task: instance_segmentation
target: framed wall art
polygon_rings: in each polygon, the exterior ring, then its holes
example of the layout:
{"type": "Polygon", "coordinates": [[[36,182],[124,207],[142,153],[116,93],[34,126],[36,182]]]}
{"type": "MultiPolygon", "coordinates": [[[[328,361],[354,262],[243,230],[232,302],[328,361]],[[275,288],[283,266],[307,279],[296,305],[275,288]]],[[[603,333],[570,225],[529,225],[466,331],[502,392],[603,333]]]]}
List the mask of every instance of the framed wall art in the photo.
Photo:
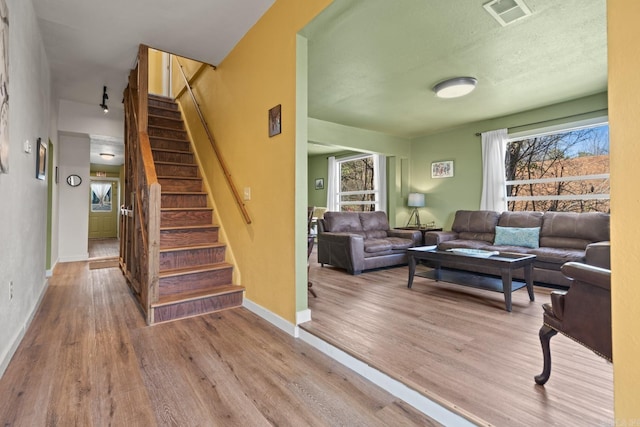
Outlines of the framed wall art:
{"type": "Polygon", "coordinates": [[[324,179],[322,178],[316,178],[315,181],[315,188],[316,190],[320,190],[324,189],[324,179]]]}
{"type": "Polygon", "coordinates": [[[272,137],[281,133],[281,104],[269,109],[269,137],[272,137]]]}
{"type": "Polygon", "coordinates": [[[7,91],[8,85],[9,55],[8,49],[9,47],[9,19],[7,7],[5,0],[0,0],[0,173],[9,173],[9,161],[8,163],[9,151],[8,122],[9,96],[7,91]]]}
{"type": "Polygon", "coordinates": [[[47,147],[45,143],[43,142],[41,138],[37,138],[36,174],[36,178],[41,180],[45,180],[46,174],[46,155],[47,147]]]}
{"type": "Polygon", "coordinates": [[[454,176],[454,161],[440,161],[436,162],[431,162],[431,178],[446,178],[454,176]]]}

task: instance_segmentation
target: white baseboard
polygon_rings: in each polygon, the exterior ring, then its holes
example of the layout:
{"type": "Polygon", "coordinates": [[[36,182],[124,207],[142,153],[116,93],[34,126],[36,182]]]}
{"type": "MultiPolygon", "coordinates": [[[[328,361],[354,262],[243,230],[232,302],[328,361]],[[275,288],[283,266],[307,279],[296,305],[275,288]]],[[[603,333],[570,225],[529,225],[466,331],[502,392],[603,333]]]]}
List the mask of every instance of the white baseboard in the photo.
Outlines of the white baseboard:
{"type": "Polygon", "coordinates": [[[328,356],[382,388],[397,398],[402,400],[426,415],[432,418],[443,425],[448,426],[456,426],[467,427],[476,426],[476,424],[458,414],[453,412],[389,376],[315,336],[306,331],[301,329],[299,338],[328,356]]]}
{"type": "MultiPolygon", "coordinates": [[[[242,305],[252,312],[286,333],[300,339],[373,383],[430,417],[444,425],[449,426],[471,427],[477,425],[458,414],[453,412],[378,370],[357,359],[334,346],[309,333],[263,307],[245,298],[242,305]]],[[[297,324],[311,320],[311,311],[307,309],[296,313],[296,320],[297,324]]]]}
{"type": "Polygon", "coordinates": [[[86,261],[90,258],[89,257],[88,253],[87,253],[83,255],[78,255],[65,257],[61,257],[59,258],[59,262],[71,262],[86,261]]]}
{"type": "Polygon", "coordinates": [[[37,300],[23,324],[18,330],[5,354],[3,354],[0,360],[0,378],[2,377],[18,347],[25,335],[41,303],[49,284],[48,280],[46,278],[41,292],[37,300]]]}
{"type": "Polygon", "coordinates": [[[276,327],[280,329],[286,333],[292,336],[297,337],[298,331],[297,332],[298,327],[292,324],[285,319],[261,306],[253,302],[245,297],[243,300],[243,306],[255,314],[264,319],[276,327]]]}

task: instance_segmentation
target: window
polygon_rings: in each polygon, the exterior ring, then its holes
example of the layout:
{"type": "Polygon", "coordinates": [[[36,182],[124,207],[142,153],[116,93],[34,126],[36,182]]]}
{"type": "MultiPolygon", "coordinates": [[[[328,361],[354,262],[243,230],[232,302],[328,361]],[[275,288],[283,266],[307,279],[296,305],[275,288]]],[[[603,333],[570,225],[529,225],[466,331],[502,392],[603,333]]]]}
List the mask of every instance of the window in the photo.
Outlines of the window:
{"type": "Polygon", "coordinates": [[[335,202],[335,211],[353,211],[362,212],[380,210],[385,210],[385,157],[377,155],[363,155],[335,160],[335,176],[328,178],[334,180],[334,193],[329,195],[335,202]]]}
{"type": "Polygon", "coordinates": [[[610,212],[609,153],[609,129],[606,123],[593,126],[573,129],[510,139],[507,145],[507,151],[505,159],[507,204],[510,211],[552,211],[585,212],[589,211],[610,212]]]}

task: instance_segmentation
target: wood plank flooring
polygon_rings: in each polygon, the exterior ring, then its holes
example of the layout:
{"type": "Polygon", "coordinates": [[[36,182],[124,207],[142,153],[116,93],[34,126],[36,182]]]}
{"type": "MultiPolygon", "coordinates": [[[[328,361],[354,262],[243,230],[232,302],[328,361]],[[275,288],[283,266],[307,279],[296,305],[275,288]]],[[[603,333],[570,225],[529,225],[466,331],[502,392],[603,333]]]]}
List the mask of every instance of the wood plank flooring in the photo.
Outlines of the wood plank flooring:
{"type": "Polygon", "coordinates": [[[108,238],[110,239],[88,239],[88,250],[90,259],[100,258],[115,257],[119,257],[119,240],[114,238],[114,239],[108,238]]]}
{"type": "Polygon", "coordinates": [[[36,316],[0,382],[0,424],[6,426],[175,426],[251,426],[270,425],[293,426],[396,426],[401,425],[432,426],[437,424],[406,404],[330,359],[300,340],[294,339],[243,308],[147,327],[119,269],[115,268],[89,270],[87,262],[58,264],[36,316]]]}
{"type": "MultiPolygon", "coordinates": [[[[551,340],[553,366],[550,380],[544,387],[535,385],[533,377],[542,371],[542,355],[538,335],[542,320],[542,304],[549,301],[549,289],[535,287],[536,302],[529,302],[526,288],[513,293],[513,313],[504,311],[504,295],[416,277],[412,289],[407,288],[408,270],[407,266],[367,272],[355,277],[328,266],[320,268],[315,253],[311,257],[310,278],[318,298],[308,297],[313,320],[300,326],[306,330],[437,401],[478,417],[476,422],[498,426],[537,426],[558,425],[613,426],[613,376],[612,365],[575,342],[559,334],[551,340]]],[[[418,270],[429,270],[419,265],[418,270]]]]}

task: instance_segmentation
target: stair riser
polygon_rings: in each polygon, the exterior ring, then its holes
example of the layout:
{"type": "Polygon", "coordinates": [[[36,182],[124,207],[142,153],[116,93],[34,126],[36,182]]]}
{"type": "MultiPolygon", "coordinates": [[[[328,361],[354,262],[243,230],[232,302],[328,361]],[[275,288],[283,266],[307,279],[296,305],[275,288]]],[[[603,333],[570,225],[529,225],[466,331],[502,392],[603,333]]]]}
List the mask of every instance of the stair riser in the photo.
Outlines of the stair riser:
{"type": "Polygon", "coordinates": [[[148,129],[149,135],[151,137],[156,136],[168,138],[172,138],[182,140],[187,140],[187,135],[186,131],[182,130],[167,129],[154,127],[150,125],[148,129]]]}
{"type": "Polygon", "coordinates": [[[197,291],[215,288],[218,285],[226,285],[232,282],[232,267],[212,271],[198,272],[190,274],[178,276],[159,278],[159,293],[160,297],[179,294],[185,292],[197,291]]]}
{"type": "Polygon", "coordinates": [[[178,104],[171,100],[166,100],[150,97],[148,99],[148,106],[151,107],[158,107],[175,110],[178,111],[178,104]]]}
{"type": "Polygon", "coordinates": [[[220,247],[206,248],[164,252],[164,251],[160,253],[160,271],[165,271],[171,269],[193,267],[205,264],[214,264],[226,261],[225,260],[225,246],[220,247]]]}
{"type": "Polygon", "coordinates": [[[164,108],[168,108],[170,107],[161,108],[149,106],[149,114],[157,116],[168,117],[177,119],[181,119],[181,115],[180,111],[174,109],[168,110],[164,108]]]}
{"type": "Polygon", "coordinates": [[[182,165],[164,164],[160,164],[156,163],[155,168],[158,176],[164,176],[187,177],[198,177],[198,167],[195,165],[182,165]]]}
{"type": "Polygon", "coordinates": [[[212,225],[212,210],[207,210],[205,211],[179,211],[161,212],[161,227],[191,226],[202,225],[212,225]]]}
{"type": "Polygon", "coordinates": [[[243,294],[240,290],[240,292],[209,297],[193,301],[183,302],[168,306],[154,308],[154,319],[155,323],[188,317],[202,314],[211,313],[225,309],[238,307],[242,306],[243,294]]]}
{"type": "Polygon", "coordinates": [[[207,207],[207,199],[206,194],[190,195],[165,194],[161,194],[161,208],[173,208],[196,207],[207,207]]]}
{"type": "Polygon", "coordinates": [[[165,247],[188,246],[200,245],[214,243],[218,242],[218,232],[217,228],[210,228],[212,229],[190,230],[161,230],[160,243],[161,248],[165,247]]]}
{"type": "Polygon", "coordinates": [[[155,138],[152,136],[150,136],[150,142],[151,148],[176,150],[179,151],[190,151],[190,142],[183,140],[176,140],[155,138]]]}
{"type": "Polygon", "coordinates": [[[184,131],[184,127],[181,118],[178,120],[176,120],[166,117],[149,116],[149,126],[156,126],[178,130],[184,131]]]}
{"type": "Polygon", "coordinates": [[[159,151],[153,150],[152,152],[154,161],[167,162],[181,163],[190,164],[194,164],[194,157],[192,153],[179,153],[173,152],[159,151]]]}
{"type": "Polygon", "coordinates": [[[191,192],[195,192],[202,191],[202,184],[201,180],[181,179],[163,178],[159,178],[158,180],[160,184],[163,191],[172,191],[191,192]]]}

